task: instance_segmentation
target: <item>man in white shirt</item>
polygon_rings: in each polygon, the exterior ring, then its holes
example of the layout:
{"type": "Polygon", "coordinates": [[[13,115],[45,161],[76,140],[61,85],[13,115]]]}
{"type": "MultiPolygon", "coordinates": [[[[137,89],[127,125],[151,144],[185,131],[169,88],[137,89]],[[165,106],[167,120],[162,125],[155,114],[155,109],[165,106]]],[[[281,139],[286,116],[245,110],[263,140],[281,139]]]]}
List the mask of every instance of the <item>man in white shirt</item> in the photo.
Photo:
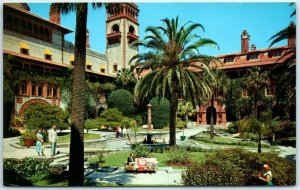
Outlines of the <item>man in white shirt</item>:
{"type": "Polygon", "coordinates": [[[54,124],[51,129],[48,131],[48,135],[49,141],[51,144],[51,156],[55,156],[56,152],[56,143],[58,139],[56,128],[56,127],[54,124]]]}

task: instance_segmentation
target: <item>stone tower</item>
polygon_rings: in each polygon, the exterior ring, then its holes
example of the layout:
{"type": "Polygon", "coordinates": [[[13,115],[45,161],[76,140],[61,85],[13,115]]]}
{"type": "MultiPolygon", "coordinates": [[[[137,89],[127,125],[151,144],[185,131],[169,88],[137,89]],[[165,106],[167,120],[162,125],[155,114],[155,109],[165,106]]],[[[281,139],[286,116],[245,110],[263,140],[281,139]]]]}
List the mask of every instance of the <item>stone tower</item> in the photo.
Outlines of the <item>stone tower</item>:
{"type": "Polygon", "coordinates": [[[108,73],[117,74],[117,71],[126,68],[130,68],[129,62],[132,57],[138,53],[138,47],[131,47],[132,42],[139,39],[139,31],[138,16],[139,10],[136,4],[132,3],[120,3],[119,6],[112,6],[106,7],[107,16],[106,27],[106,34],[107,44],[106,53],[108,56],[108,60],[109,64],[108,73]]]}

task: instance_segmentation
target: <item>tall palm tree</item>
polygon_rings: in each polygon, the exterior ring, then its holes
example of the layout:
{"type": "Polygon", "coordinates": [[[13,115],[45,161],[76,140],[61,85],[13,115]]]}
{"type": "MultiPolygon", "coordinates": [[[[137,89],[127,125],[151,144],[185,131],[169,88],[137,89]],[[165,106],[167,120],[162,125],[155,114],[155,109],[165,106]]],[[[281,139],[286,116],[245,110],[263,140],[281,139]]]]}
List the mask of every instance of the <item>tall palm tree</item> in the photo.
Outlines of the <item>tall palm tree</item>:
{"type": "MultiPolygon", "coordinates": [[[[68,186],[84,186],[84,146],[83,144],[84,138],[83,134],[84,130],[84,118],[85,92],[84,88],[85,84],[85,73],[86,51],[86,35],[81,35],[86,33],[88,7],[88,3],[54,3],[50,5],[53,6],[65,15],[72,11],[76,11],[76,22],[75,37],[75,41],[74,56],[75,54],[73,77],[72,96],[71,105],[72,103],[71,124],[70,154],[69,171],[69,175],[68,186]]],[[[100,7],[102,6],[102,3],[92,3],[93,8],[100,7]]]]}
{"type": "Polygon", "coordinates": [[[209,84],[211,82],[215,82],[213,75],[211,73],[208,65],[210,61],[215,61],[216,58],[206,55],[200,54],[199,48],[210,45],[218,46],[213,40],[202,38],[198,35],[193,33],[197,28],[204,30],[204,28],[201,24],[188,22],[179,28],[178,18],[169,20],[168,18],[162,20],[164,25],[156,27],[151,26],[146,28],[146,32],[150,33],[141,41],[134,43],[135,46],[142,46],[147,48],[148,52],[138,54],[132,58],[130,62],[136,61],[135,67],[139,67],[138,74],[140,74],[144,71],[150,71],[150,72],[138,80],[137,84],[135,87],[135,96],[138,96],[142,101],[146,98],[150,96],[168,97],[170,101],[170,146],[176,145],[176,120],[178,105],[178,98],[183,97],[192,102],[194,106],[198,105],[201,98],[206,98],[210,96],[211,92],[209,84]],[[203,77],[205,72],[209,77],[203,77]]]}
{"type": "Polygon", "coordinates": [[[213,118],[214,112],[214,108],[213,110],[214,105],[215,97],[220,96],[221,96],[224,98],[226,96],[229,84],[229,79],[223,71],[217,68],[213,68],[212,70],[212,74],[214,75],[216,82],[211,84],[212,89],[213,89],[211,97],[210,116],[210,138],[214,138],[214,116],[213,118]]]}
{"type": "MultiPolygon", "coordinates": [[[[250,94],[252,102],[253,102],[253,112],[254,117],[257,121],[258,117],[257,109],[258,105],[258,104],[262,96],[264,96],[264,94],[263,90],[266,87],[269,74],[270,73],[266,71],[262,71],[260,67],[253,67],[250,71],[249,75],[245,78],[245,81],[244,81],[250,94]]],[[[261,151],[261,130],[259,127],[258,136],[258,153],[262,152],[261,151]]]]}

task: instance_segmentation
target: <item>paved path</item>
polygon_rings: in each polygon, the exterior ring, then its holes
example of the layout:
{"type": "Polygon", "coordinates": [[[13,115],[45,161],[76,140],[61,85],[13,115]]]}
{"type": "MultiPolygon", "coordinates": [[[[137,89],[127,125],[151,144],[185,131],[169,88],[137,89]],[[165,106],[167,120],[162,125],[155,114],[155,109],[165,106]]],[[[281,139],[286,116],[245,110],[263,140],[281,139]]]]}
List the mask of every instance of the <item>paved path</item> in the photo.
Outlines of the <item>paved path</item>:
{"type": "MultiPolygon", "coordinates": [[[[3,158],[17,158],[34,157],[38,157],[34,146],[29,148],[16,148],[19,146],[14,146],[19,141],[19,137],[14,137],[10,138],[3,138],[3,148],[2,152],[3,154],[3,158]]],[[[188,138],[199,133],[203,131],[207,131],[209,126],[192,126],[189,124],[188,128],[183,130],[187,140],[183,141],[180,140],[180,136],[184,133],[179,131],[176,135],[176,141],[178,145],[192,146],[196,146],[205,148],[209,148],[213,147],[189,141],[188,138]]],[[[130,146],[126,144],[126,139],[115,138],[115,132],[109,132],[94,130],[90,130],[89,133],[100,134],[107,137],[107,145],[108,149],[115,150],[129,150],[130,146]]],[[[281,146],[277,146],[280,150],[280,156],[290,159],[296,159],[296,148],[290,147],[281,146]]],[[[68,153],[70,148],[66,147],[58,147],[57,150],[63,153],[68,153]]],[[[99,145],[94,145],[88,146],[84,149],[97,149],[99,145]]],[[[46,148],[45,152],[46,158],[50,157],[50,148],[46,148]]],[[[254,152],[257,149],[253,148],[253,149],[254,152]]]]}

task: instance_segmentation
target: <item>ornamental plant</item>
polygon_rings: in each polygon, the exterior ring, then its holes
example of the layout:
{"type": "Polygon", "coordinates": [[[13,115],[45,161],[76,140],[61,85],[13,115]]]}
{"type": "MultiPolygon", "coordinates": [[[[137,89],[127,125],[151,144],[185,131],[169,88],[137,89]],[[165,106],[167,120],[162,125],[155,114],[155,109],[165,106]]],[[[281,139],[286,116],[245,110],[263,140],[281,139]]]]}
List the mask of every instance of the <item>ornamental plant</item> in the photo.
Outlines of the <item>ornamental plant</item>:
{"type": "Polygon", "coordinates": [[[117,108],[119,110],[126,116],[132,116],[135,110],[134,103],[134,99],[132,94],[128,91],[123,89],[118,89],[120,90],[113,91],[110,95],[108,99],[108,103],[109,107],[113,108],[117,108]]]}

